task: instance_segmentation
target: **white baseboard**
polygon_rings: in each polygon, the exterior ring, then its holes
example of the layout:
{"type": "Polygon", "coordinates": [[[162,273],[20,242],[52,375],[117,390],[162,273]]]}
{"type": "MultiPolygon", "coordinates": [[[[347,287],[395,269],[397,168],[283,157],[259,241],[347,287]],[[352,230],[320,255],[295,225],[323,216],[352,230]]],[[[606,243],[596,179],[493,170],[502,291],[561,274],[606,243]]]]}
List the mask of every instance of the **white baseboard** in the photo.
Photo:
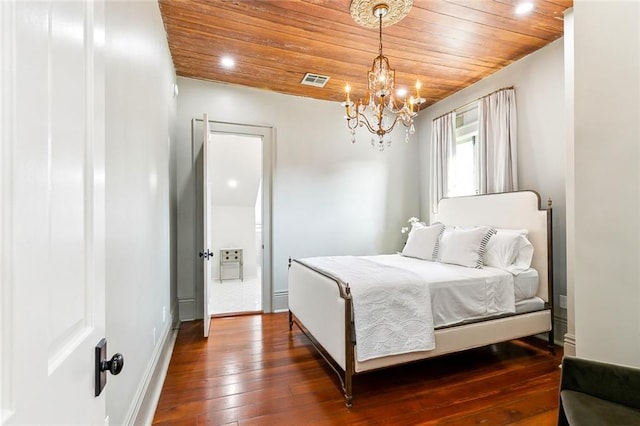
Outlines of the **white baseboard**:
{"type": "Polygon", "coordinates": [[[186,321],[195,320],[196,318],[195,299],[192,298],[188,299],[178,299],[178,305],[179,321],[186,321]]]}
{"type": "Polygon", "coordinates": [[[565,345],[564,337],[567,331],[567,319],[559,316],[554,316],[554,341],[556,345],[561,346],[565,345]]]}
{"type": "Polygon", "coordinates": [[[575,356],[576,354],[576,343],[575,336],[572,334],[566,333],[564,336],[564,355],[568,355],[575,356]]]}
{"type": "Polygon", "coordinates": [[[288,310],[288,291],[278,291],[273,294],[273,301],[272,312],[276,313],[286,311],[288,310]]]}
{"type": "Polygon", "coordinates": [[[163,330],[160,344],[156,346],[151,360],[146,370],[131,407],[125,421],[125,425],[151,425],[160,396],[173,350],[178,330],[172,327],[176,315],[173,311],[163,330]]]}

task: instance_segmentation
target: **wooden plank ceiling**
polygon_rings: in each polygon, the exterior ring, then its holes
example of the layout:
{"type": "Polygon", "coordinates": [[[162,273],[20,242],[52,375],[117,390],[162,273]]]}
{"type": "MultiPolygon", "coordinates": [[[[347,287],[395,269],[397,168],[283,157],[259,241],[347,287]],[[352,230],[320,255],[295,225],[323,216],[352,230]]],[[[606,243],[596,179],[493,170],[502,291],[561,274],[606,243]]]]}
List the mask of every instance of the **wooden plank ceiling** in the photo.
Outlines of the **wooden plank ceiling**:
{"type": "MultiPolygon", "coordinates": [[[[343,101],[346,81],[352,86],[352,95],[361,97],[365,94],[367,72],[378,53],[378,29],[369,29],[356,24],[350,14],[350,0],[160,0],[160,8],[177,74],[181,76],[253,87],[289,94],[333,101],[343,101]],[[301,85],[301,81],[307,72],[331,77],[324,88],[301,85]],[[236,63],[234,69],[225,69],[220,62],[223,56],[232,56],[236,63]]],[[[423,84],[421,95],[427,99],[426,105],[430,105],[474,83],[559,38],[563,33],[563,12],[573,4],[573,0],[533,0],[534,10],[521,17],[514,12],[519,0],[413,0],[413,7],[407,16],[397,24],[383,28],[383,51],[396,71],[396,87],[412,88],[418,78],[423,84]]]]}

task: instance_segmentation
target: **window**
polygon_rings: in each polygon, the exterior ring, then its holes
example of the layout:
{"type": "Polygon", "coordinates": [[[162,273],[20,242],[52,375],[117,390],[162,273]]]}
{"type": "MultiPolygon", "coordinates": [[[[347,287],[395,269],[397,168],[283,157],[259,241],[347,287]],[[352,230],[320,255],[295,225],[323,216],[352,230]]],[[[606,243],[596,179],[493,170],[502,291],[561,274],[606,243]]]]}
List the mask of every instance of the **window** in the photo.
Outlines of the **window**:
{"type": "Polygon", "coordinates": [[[513,191],[518,190],[516,109],[515,90],[509,87],[497,91],[455,110],[444,114],[434,119],[431,134],[430,200],[432,212],[437,212],[439,201],[444,197],[451,197],[513,191]]]}
{"type": "Polygon", "coordinates": [[[455,133],[456,145],[455,156],[453,160],[453,172],[450,177],[446,196],[451,197],[470,195],[474,195],[479,193],[478,153],[477,142],[479,125],[478,118],[478,102],[474,102],[455,111],[456,115],[455,133]]]}

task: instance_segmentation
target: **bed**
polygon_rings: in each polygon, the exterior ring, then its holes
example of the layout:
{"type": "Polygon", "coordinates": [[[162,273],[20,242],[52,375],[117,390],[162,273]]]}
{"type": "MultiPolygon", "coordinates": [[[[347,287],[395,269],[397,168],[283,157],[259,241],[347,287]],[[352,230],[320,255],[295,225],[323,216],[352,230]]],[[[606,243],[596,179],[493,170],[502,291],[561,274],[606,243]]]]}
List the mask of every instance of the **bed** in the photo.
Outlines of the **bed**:
{"type": "Polygon", "coordinates": [[[353,376],[371,371],[528,336],[546,334],[550,352],[554,350],[553,332],[551,200],[543,210],[540,197],[534,190],[442,199],[425,232],[416,235],[425,235],[443,224],[438,236],[433,260],[408,255],[409,239],[402,254],[357,257],[352,256],[294,259],[289,261],[289,329],[298,326],[339,377],[347,407],[353,406],[353,376]],[[533,249],[529,267],[517,271],[485,265],[446,265],[439,259],[449,256],[452,238],[477,233],[480,227],[486,232],[480,256],[488,255],[486,243],[494,236],[513,231],[523,233],[533,249]],[[366,281],[370,280],[374,289],[382,289],[385,280],[390,280],[392,276],[398,279],[392,286],[402,290],[369,290],[366,281]],[[462,289],[471,288],[471,308],[458,309],[462,304],[462,289]],[[374,340],[362,330],[367,320],[391,317],[382,324],[375,323],[368,329],[374,340]],[[427,275],[437,277],[425,286],[420,287],[418,281],[427,275]],[[402,306],[392,313],[386,304],[402,306]],[[373,301],[373,307],[366,308],[369,301],[373,301]],[[440,305],[448,297],[450,302],[440,305]],[[471,283],[472,278],[480,284],[471,283]]]}

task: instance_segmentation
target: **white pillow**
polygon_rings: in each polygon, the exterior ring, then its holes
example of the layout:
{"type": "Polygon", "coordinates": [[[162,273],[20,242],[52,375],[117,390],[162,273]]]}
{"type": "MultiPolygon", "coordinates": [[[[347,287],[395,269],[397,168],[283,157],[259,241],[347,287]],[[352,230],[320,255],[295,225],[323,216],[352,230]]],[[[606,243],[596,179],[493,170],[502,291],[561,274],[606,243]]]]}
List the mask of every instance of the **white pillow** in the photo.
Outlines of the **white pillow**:
{"type": "Polygon", "coordinates": [[[519,252],[520,246],[520,238],[527,235],[528,230],[497,229],[495,235],[491,237],[487,244],[484,260],[484,264],[487,266],[504,269],[513,264],[519,252]]]}
{"type": "Polygon", "coordinates": [[[422,226],[415,224],[413,225],[405,246],[402,251],[402,255],[421,259],[434,261],[438,258],[439,238],[444,230],[444,225],[440,223],[435,223],[429,226],[422,226]]]}
{"type": "Polygon", "coordinates": [[[534,250],[533,246],[526,236],[520,235],[518,242],[518,252],[513,264],[505,269],[515,275],[516,275],[530,268],[531,266],[534,250]]]}
{"type": "Polygon", "coordinates": [[[483,226],[467,229],[455,228],[446,230],[441,237],[438,260],[443,263],[455,264],[457,265],[476,268],[482,268],[487,243],[495,232],[494,228],[483,226]]]}

